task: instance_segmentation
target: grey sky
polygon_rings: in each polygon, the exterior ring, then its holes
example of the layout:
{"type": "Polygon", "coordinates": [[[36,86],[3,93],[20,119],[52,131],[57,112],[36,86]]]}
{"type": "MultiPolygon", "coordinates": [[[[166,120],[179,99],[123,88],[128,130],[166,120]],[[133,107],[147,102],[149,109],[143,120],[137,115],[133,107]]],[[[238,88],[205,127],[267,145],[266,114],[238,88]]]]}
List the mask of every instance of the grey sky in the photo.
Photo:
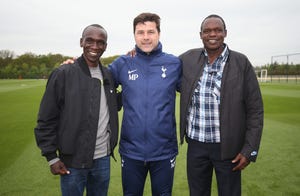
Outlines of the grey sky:
{"type": "MultiPolygon", "coordinates": [[[[132,22],[135,16],[142,12],[154,12],[161,16],[161,40],[164,51],[175,55],[179,55],[189,49],[203,46],[199,36],[200,24],[205,17],[213,13],[222,16],[226,22],[228,33],[225,41],[231,49],[244,53],[250,60],[254,66],[264,65],[271,62],[271,56],[294,53],[300,53],[300,0],[294,0],[183,0],[105,0],[51,0],[46,1],[40,0],[0,0],[0,50],[6,49],[14,51],[17,56],[29,52],[37,54],[59,53],[64,55],[75,56],[81,55],[82,51],[79,45],[79,41],[83,28],[92,23],[97,23],[103,26],[108,32],[108,47],[103,56],[105,57],[124,53],[133,48],[134,44],[132,22]]],[[[300,63],[300,55],[289,57],[289,62],[300,63]]],[[[274,59],[279,62],[286,62],[286,57],[279,57],[274,59]]]]}

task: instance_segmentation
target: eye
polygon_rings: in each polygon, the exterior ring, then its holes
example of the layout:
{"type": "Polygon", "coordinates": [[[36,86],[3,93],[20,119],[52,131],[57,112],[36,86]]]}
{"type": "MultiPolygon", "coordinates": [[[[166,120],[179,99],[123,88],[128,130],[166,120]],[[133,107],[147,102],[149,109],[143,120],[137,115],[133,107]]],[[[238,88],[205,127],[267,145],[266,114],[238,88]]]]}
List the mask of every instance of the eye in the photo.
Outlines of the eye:
{"type": "Polygon", "coordinates": [[[101,40],[102,41],[98,41],[97,44],[99,46],[103,46],[107,43],[105,41],[101,40]]]}
{"type": "Polygon", "coordinates": [[[216,29],[216,31],[215,29],[216,33],[222,33],[223,31],[223,29],[216,29]]]}
{"type": "Polygon", "coordinates": [[[88,38],[84,41],[88,44],[92,44],[94,41],[92,39],[88,38]]]}
{"type": "Polygon", "coordinates": [[[139,35],[143,35],[145,33],[142,31],[137,31],[136,34],[139,35]]]}
{"type": "Polygon", "coordinates": [[[204,29],[203,32],[204,34],[208,34],[212,31],[209,29],[204,29]]]}

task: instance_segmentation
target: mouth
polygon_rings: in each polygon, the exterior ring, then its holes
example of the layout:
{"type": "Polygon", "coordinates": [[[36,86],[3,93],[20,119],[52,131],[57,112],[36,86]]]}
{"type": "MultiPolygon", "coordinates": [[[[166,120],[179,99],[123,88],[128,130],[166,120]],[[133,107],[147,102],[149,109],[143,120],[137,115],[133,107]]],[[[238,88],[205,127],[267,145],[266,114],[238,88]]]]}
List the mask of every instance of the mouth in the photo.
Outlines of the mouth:
{"type": "Polygon", "coordinates": [[[99,55],[99,53],[93,52],[89,52],[88,53],[90,56],[94,56],[95,57],[99,55]]]}
{"type": "Polygon", "coordinates": [[[151,46],[151,43],[142,43],[143,46],[147,47],[151,46]]]}
{"type": "Polygon", "coordinates": [[[208,40],[208,43],[212,44],[216,44],[217,42],[217,40],[213,40],[212,39],[208,40]]]}

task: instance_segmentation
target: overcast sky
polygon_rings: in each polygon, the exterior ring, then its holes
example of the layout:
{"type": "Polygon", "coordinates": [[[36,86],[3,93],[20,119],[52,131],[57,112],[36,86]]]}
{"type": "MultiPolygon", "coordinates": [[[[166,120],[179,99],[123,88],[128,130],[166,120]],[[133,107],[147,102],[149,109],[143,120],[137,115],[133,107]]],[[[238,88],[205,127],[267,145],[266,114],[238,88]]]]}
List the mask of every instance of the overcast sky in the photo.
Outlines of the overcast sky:
{"type": "MultiPolygon", "coordinates": [[[[102,57],[123,54],[134,47],[133,29],[132,24],[134,17],[143,12],[152,12],[158,14],[161,18],[161,41],[165,52],[179,55],[189,49],[203,46],[199,36],[200,25],[203,19],[210,14],[217,14],[223,17],[226,23],[228,32],[225,41],[231,49],[244,53],[250,60],[254,66],[264,65],[271,62],[271,56],[284,55],[296,53],[300,53],[300,0],[171,0],[64,0],[0,0],[0,50],[10,50],[19,55],[29,52],[40,54],[57,53],[70,56],[79,56],[82,52],[79,42],[83,28],[90,24],[97,23],[103,26],[108,31],[108,48],[102,57]]],[[[300,55],[292,55],[288,57],[289,62],[300,63],[300,55]]],[[[273,58],[279,62],[287,62],[287,56],[273,58]]]]}

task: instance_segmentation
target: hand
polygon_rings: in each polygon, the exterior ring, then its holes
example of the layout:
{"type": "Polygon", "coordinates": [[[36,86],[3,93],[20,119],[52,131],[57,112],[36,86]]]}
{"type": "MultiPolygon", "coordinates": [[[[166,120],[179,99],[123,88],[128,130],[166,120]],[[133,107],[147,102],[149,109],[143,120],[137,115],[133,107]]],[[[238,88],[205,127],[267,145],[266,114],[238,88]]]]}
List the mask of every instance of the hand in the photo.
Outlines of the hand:
{"type": "Polygon", "coordinates": [[[127,55],[131,55],[129,56],[134,57],[136,56],[136,52],[135,49],[130,50],[132,51],[128,51],[127,55]]]}
{"type": "Polygon", "coordinates": [[[78,58],[74,57],[73,59],[68,59],[64,61],[61,65],[66,64],[70,64],[74,63],[74,61],[78,58]]]}
{"type": "Polygon", "coordinates": [[[239,153],[235,158],[236,159],[232,160],[232,163],[238,163],[237,166],[236,165],[233,169],[233,171],[239,170],[242,170],[246,168],[249,164],[250,162],[246,157],[239,153]]]}
{"type": "Polygon", "coordinates": [[[70,174],[70,171],[68,171],[63,162],[59,160],[59,161],[56,162],[50,166],[50,171],[51,169],[52,174],[57,175],[61,175],[70,174]]]}

